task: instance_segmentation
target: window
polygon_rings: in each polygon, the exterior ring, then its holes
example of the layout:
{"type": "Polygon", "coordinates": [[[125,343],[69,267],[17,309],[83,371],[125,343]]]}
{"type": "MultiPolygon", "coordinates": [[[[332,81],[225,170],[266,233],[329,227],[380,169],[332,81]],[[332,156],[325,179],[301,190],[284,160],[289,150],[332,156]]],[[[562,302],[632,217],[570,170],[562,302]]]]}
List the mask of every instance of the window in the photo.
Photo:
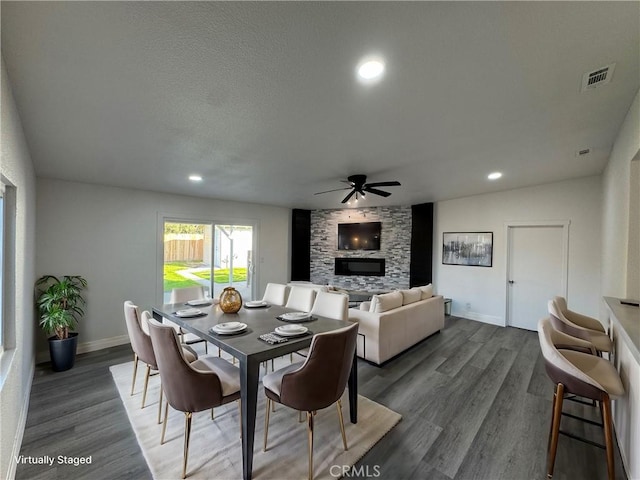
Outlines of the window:
{"type": "Polygon", "coordinates": [[[16,189],[3,176],[0,182],[0,354],[5,350],[15,349],[15,223],[16,201],[16,189]]]}

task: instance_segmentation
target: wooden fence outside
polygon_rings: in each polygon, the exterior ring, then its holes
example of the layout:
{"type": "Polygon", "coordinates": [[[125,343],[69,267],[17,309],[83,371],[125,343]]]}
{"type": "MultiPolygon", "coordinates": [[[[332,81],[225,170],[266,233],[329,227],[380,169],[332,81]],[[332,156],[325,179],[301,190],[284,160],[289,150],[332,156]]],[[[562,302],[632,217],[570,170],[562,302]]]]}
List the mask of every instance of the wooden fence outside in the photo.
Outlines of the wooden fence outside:
{"type": "Polygon", "coordinates": [[[166,235],[164,243],[164,262],[189,261],[203,261],[204,257],[204,240],[202,236],[190,235],[166,235]],[[169,238],[171,237],[196,237],[194,238],[169,238]]]}

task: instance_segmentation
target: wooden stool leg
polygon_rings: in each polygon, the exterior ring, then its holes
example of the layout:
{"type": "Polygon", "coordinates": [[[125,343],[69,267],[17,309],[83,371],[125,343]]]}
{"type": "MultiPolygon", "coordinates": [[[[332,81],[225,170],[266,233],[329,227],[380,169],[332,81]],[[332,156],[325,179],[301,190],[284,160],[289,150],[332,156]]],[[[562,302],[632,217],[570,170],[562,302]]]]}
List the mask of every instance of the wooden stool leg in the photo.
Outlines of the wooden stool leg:
{"type": "Polygon", "coordinates": [[[553,477],[553,473],[557,448],[562,411],[564,388],[563,384],[559,383],[557,386],[555,394],[554,403],[552,422],[552,427],[550,447],[548,454],[547,473],[547,477],[549,478],[553,477]]]}
{"type": "Polygon", "coordinates": [[[612,430],[612,420],[610,399],[608,395],[604,393],[604,397],[601,402],[603,410],[603,420],[605,437],[605,441],[607,461],[608,480],[614,480],[615,476],[614,450],[612,430]]]}

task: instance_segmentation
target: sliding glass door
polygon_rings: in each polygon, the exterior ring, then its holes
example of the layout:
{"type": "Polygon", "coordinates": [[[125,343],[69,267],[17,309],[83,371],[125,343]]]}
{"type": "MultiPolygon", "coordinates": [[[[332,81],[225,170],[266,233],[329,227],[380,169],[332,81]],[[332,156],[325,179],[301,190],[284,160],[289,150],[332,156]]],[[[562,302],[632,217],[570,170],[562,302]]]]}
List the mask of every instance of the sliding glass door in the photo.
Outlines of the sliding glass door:
{"type": "Polygon", "coordinates": [[[163,296],[164,302],[168,302],[172,289],[200,285],[214,298],[218,298],[225,287],[232,286],[237,289],[245,300],[253,299],[255,270],[253,261],[254,247],[254,227],[250,225],[164,221],[163,296]]]}

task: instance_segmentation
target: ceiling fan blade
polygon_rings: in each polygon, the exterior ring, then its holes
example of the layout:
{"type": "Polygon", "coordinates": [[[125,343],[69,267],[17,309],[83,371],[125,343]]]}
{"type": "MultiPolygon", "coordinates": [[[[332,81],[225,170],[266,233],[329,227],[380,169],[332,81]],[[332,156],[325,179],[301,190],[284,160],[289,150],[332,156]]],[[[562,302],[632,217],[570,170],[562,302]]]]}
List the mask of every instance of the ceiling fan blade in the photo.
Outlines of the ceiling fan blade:
{"type": "Polygon", "coordinates": [[[332,192],[338,191],[347,190],[353,187],[344,187],[346,188],[342,188],[325,191],[319,192],[314,193],[314,195],[322,194],[332,192]]]}
{"type": "Polygon", "coordinates": [[[387,197],[391,195],[391,193],[376,189],[372,188],[368,185],[364,187],[364,191],[367,192],[377,195],[385,197],[387,197]]]}
{"type": "Polygon", "coordinates": [[[400,182],[396,181],[390,181],[386,182],[380,182],[368,183],[364,186],[369,187],[373,187],[392,186],[401,186],[400,182]]]}
{"type": "Polygon", "coordinates": [[[356,192],[356,190],[354,189],[343,199],[341,203],[347,203],[350,199],[356,192]]]}

